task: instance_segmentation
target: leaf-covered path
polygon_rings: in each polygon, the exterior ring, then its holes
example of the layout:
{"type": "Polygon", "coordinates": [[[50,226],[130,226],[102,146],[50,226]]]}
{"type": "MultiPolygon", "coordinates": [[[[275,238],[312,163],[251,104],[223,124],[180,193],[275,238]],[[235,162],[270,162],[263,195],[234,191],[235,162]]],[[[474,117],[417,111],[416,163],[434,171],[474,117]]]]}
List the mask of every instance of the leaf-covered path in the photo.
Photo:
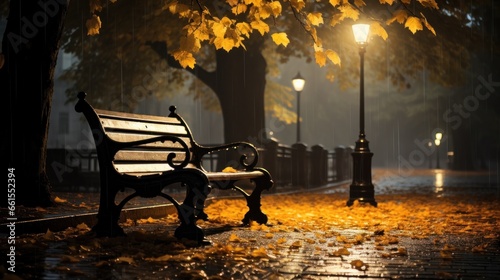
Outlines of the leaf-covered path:
{"type": "MultiPolygon", "coordinates": [[[[346,194],[343,188],[332,191],[310,192],[263,196],[262,209],[270,217],[268,225],[253,224],[249,227],[240,227],[239,222],[247,209],[243,199],[217,199],[207,207],[206,211],[210,218],[210,222],[199,222],[212,242],[211,246],[191,247],[189,243],[176,240],[172,234],[178,222],[175,214],[159,219],[128,220],[124,225],[129,236],[120,238],[94,238],[85,224],[60,232],[19,236],[17,242],[16,276],[6,273],[4,279],[60,278],[67,279],[302,279],[374,278],[379,279],[418,278],[437,279],[495,279],[500,273],[500,202],[498,185],[484,184],[468,176],[454,180],[450,174],[444,173],[443,181],[429,185],[429,174],[400,177],[388,176],[377,183],[377,207],[357,204],[346,208],[346,194]]],[[[5,248],[6,242],[1,243],[3,253],[5,248]]]]}

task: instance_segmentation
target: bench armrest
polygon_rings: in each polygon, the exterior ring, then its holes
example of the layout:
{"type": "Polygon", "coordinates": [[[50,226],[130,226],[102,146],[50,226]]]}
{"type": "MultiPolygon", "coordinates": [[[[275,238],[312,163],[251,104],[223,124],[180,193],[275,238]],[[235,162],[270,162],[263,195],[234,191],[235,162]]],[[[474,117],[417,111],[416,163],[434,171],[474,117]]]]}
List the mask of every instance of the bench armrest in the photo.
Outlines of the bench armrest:
{"type": "Polygon", "coordinates": [[[157,142],[170,141],[174,143],[179,143],[183,148],[182,152],[186,153],[185,154],[185,158],[181,163],[177,164],[174,163],[173,160],[177,155],[173,152],[168,155],[166,159],[168,165],[175,169],[181,169],[185,167],[189,163],[190,159],[190,149],[184,141],[177,137],[169,135],[164,135],[155,137],[142,140],[127,142],[120,142],[110,139],[109,139],[112,143],[111,154],[112,158],[118,151],[128,148],[132,148],[136,146],[157,142]]]}
{"type": "Polygon", "coordinates": [[[253,144],[246,142],[235,142],[216,146],[203,146],[197,145],[193,152],[195,154],[193,157],[199,160],[205,155],[211,153],[232,149],[235,149],[238,153],[240,155],[239,162],[246,170],[252,170],[256,166],[258,162],[259,156],[258,152],[256,148],[253,144]]]}

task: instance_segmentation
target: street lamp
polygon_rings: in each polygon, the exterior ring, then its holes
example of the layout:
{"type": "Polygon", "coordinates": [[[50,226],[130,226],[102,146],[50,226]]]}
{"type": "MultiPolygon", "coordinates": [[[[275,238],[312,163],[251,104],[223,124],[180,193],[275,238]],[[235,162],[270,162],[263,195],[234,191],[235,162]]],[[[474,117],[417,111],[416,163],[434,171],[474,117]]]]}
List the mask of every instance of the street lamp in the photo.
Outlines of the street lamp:
{"type": "Polygon", "coordinates": [[[359,46],[360,64],[360,127],[359,138],[356,142],[355,148],[352,154],[353,160],[353,179],[350,188],[349,200],[347,202],[347,206],[353,205],[354,201],[357,200],[364,203],[369,203],[376,207],[377,203],[374,197],[374,187],[371,180],[372,179],[371,170],[371,159],[373,155],[369,149],[369,142],[366,140],[364,128],[364,58],[370,26],[369,24],[356,24],[352,26],[355,40],[359,46]]]}
{"type": "Polygon", "coordinates": [[[300,75],[299,71],[296,76],[292,79],[292,84],[297,94],[297,136],[296,143],[298,143],[301,141],[300,136],[300,94],[303,89],[305,84],[305,79],[300,75]]]}
{"type": "Polygon", "coordinates": [[[438,131],[435,135],[435,139],[434,141],[436,148],[436,168],[439,169],[440,169],[439,154],[439,148],[443,134],[439,132],[438,131]]]}

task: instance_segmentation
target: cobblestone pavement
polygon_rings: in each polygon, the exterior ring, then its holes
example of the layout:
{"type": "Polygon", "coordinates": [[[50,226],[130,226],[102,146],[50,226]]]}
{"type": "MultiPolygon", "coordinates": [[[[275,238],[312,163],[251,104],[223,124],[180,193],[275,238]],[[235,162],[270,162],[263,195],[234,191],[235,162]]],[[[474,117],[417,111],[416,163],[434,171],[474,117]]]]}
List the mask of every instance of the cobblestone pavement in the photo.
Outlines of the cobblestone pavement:
{"type": "MultiPolygon", "coordinates": [[[[320,279],[500,279],[500,236],[498,231],[486,236],[464,234],[422,238],[401,235],[396,242],[387,244],[382,255],[376,244],[379,233],[361,229],[356,230],[339,228],[339,232],[344,238],[355,239],[362,235],[363,242],[351,244],[348,253],[333,250],[330,242],[319,237],[317,231],[275,232],[272,238],[262,238],[262,233],[243,227],[224,225],[203,224],[208,238],[217,246],[180,250],[176,260],[161,262],[146,261],[147,255],[141,260],[135,258],[133,262],[126,259],[108,266],[107,260],[138,252],[134,246],[151,246],[156,249],[169,243],[170,237],[165,235],[165,226],[152,223],[125,228],[130,235],[140,231],[137,244],[123,245],[121,239],[115,240],[119,249],[124,251],[114,254],[87,254],[77,262],[66,261],[59,256],[67,254],[68,246],[79,244],[85,250],[88,239],[79,239],[51,242],[42,250],[37,249],[34,253],[17,258],[17,268],[29,270],[30,277],[44,279],[320,279]],[[244,255],[224,254],[225,246],[236,235],[256,249],[252,254],[259,254],[258,248],[276,247],[258,258],[248,258],[244,255]],[[311,240],[298,246],[285,242],[280,247],[279,240],[311,240]],[[207,249],[217,253],[209,254],[207,249]],[[65,268],[73,273],[65,273],[65,268]]],[[[434,197],[452,197],[466,194],[478,200],[500,201],[499,176],[475,172],[456,172],[431,170],[400,173],[390,170],[380,170],[374,173],[375,195],[408,194],[414,193],[434,197]]],[[[310,190],[310,192],[325,194],[348,194],[348,183],[337,187],[310,190]]],[[[499,226],[499,217],[479,217],[484,221],[499,226]]],[[[165,253],[175,253],[179,249],[166,246],[165,253]]],[[[173,232],[175,225],[169,225],[166,232],[173,232]]],[[[18,279],[9,274],[5,274],[5,279],[18,279]]],[[[238,251],[235,244],[232,251],[238,251]]]]}

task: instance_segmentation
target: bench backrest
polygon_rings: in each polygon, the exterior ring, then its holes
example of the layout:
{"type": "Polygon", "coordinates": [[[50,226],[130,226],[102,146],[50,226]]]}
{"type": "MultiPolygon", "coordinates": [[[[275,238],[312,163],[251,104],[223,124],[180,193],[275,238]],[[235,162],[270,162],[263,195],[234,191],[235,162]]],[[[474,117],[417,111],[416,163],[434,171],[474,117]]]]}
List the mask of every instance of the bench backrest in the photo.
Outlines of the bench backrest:
{"type": "MultiPolygon", "coordinates": [[[[76,106],[77,111],[83,112],[92,130],[98,154],[101,169],[107,165],[111,164],[115,170],[121,173],[135,174],[158,173],[174,169],[167,162],[167,157],[174,152],[173,163],[179,164],[185,160],[186,156],[185,148],[180,142],[160,141],[123,148],[122,144],[168,135],[178,137],[191,150],[193,139],[190,130],[182,119],[175,112],[175,106],[170,107],[171,112],[168,117],[137,114],[119,112],[95,109],[79,95],[80,99],[76,106]]],[[[188,157],[192,158],[191,151],[188,157]]]]}

